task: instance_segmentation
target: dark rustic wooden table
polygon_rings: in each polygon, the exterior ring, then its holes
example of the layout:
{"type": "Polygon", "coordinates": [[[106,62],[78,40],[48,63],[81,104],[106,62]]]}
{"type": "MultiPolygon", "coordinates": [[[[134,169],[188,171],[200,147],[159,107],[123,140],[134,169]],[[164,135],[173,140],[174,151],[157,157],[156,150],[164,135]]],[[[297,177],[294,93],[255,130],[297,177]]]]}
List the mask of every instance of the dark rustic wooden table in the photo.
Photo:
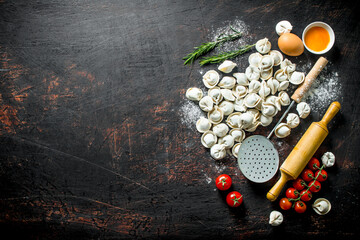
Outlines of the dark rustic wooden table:
{"type": "MultiPolygon", "coordinates": [[[[359,4],[336,0],[306,1],[144,1],[140,0],[118,1],[109,0],[99,1],[57,1],[53,0],[23,1],[0,0],[0,228],[2,237],[9,235],[23,239],[205,239],[263,239],[288,236],[293,239],[356,238],[359,234],[359,133],[360,129],[359,38],[359,4]],[[285,219],[281,226],[273,227],[268,224],[269,212],[279,210],[278,201],[272,203],[264,197],[276,178],[265,184],[254,184],[245,179],[241,173],[234,158],[228,157],[221,161],[214,161],[200,142],[200,134],[195,130],[191,112],[186,112],[191,103],[184,96],[186,89],[193,86],[202,86],[201,74],[217,65],[200,67],[198,63],[184,67],[182,59],[195,46],[212,39],[217,30],[239,22],[249,28],[245,37],[250,43],[267,36],[277,50],[275,24],[284,18],[294,25],[293,32],[300,36],[306,25],[314,21],[324,21],[333,27],[336,37],[335,46],[326,56],[330,62],[323,74],[323,83],[334,96],[326,94],[325,103],[320,104],[321,85],[312,97],[314,107],[310,116],[286,139],[272,139],[280,154],[280,161],[284,160],[311,122],[319,120],[325,110],[324,106],[336,100],[341,101],[342,109],[329,126],[330,134],[317,152],[318,157],[328,150],[336,155],[336,165],[328,170],[329,178],[314,198],[325,197],[333,204],[329,215],[319,216],[310,207],[303,215],[282,211],[285,219]],[[214,180],[221,172],[233,176],[233,188],[244,195],[244,204],[238,209],[229,209],[224,200],[226,194],[216,190],[214,180]],[[329,80],[337,82],[334,86],[327,86],[329,80]]],[[[306,51],[302,56],[288,58],[307,71],[318,57],[306,51]]],[[[235,59],[241,72],[245,70],[248,54],[235,59]]],[[[260,128],[254,133],[266,135],[271,128],[260,128]]]]}

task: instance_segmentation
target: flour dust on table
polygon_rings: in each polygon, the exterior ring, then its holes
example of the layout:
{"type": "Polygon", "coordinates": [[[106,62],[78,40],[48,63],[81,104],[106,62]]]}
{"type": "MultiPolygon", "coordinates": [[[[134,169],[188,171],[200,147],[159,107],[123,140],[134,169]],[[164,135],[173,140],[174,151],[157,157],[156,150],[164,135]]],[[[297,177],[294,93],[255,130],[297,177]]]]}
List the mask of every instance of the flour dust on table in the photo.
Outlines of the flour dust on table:
{"type": "Polygon", "coordinates": [[[235,50],[241,46],[249,44],[253,42],[253,40],[249,33],[249,26],[243,21],[239,19],[236,19],[232,21],[224,21],[222,24],[224,25],[217,28],[216,29],[212,28],[209,33],[209,39],[210,41],[214,41],[219,37],[223,35],[227,35],[233,33],[233,31],[230,27],[230,26],[237,31],[242,33],[242,36],[238,39],[236,40],[223,43],[223,44],[215,49],[215,53],[217,54],[221,52],[226,52],[235,50]]]}
{"type": "Polygon", "coordinates": [[[187,100],[181,105],[181,106],[178,113],[180,117],[181,121],[181,123],[194,131],[196,131],[196,123],[199,118],[200,120],[200,117],[206,117],[205,113],[203,111],[202,112],[197,103],[187,100]]]}
{"type": "MultiPolygon", "coordinates": [[[[324,69],[319,75],[308,92],[306,94],[304,97],[304,101],[306,101],[311,107],[312,111],[321,113],[325,111],[328,107],[330,103],[336,100],[342,103],[342,87],[338,72],[332,70],[331,65],[324,68],[324,69]]],[[[311,67],[311,63],[303,65],[298,66],[302,71],[307,72],[311,67]]]]}

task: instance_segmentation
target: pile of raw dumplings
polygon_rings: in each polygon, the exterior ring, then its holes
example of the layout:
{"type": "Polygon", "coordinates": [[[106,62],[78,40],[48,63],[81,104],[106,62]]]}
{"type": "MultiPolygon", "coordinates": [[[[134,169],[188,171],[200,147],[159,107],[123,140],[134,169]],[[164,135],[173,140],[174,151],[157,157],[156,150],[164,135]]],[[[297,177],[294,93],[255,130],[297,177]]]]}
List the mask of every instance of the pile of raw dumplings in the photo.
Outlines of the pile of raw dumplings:
{"type": "MultiPolygon", "coordinates": [[[[245,131],[250,132],[254,132],[259,125],[266,127],[271,124],[274,116],[280,111],[282,106],[286,106],[290,104],[290,98],[286,91],[290,84],[299,85],[305,80],[305,73],[295,71],[296,65],[287,59],[283,60],[282,54],[276,50],[271,50],[271,44],[267,38],[259,40],[256,44],[256,48],[257,52],[249,56],[249,64],[244,73],[237,72],[231,73],[237,64],[228,60],[224,61],[218,68],[220,72],[213,70],[207,71],[203,76],[202,80],[208,91],[205,96],[201,89],[195,87],[187,89],[186,96],[187,98],[194,101],[199,101],[199,106],[203,111],[207,112],[207,118],[201,117],[196,123],[197,130],[202,133],[201,142],[203,146],[210,149],[210,153],[213,158],[217,160],[224,158],[228,154],[237,157],[240,146],[245,137],[245,131]],[[274,66],[281,67],[274,73],[274,66]]],[[[310,112],[310,108],[307,103],[302,102],[297,105],[297,110],[299,114],[290,113],[287,117],[287,122],[279,124],[275,131],[275,135],[280,138],[284,138],[290,134],[291,129],[299,125],[300,121],[299,117],[304,118],[308,116],[310,112]]]]}

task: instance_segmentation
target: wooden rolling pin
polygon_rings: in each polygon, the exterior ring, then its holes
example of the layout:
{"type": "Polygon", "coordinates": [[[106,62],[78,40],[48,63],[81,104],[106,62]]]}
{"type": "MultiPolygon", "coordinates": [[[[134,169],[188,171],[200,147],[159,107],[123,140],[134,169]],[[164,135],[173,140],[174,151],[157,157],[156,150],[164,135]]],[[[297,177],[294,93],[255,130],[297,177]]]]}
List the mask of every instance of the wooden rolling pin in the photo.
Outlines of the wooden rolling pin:
{"type": "Polygon", "coordinates": [[[300,174],[313,156],[321,144],[328,134],[327,125],[340,109],[341,106],[339,102],[333,102],[327,110],[325,114],[320,122],[313,122],[299,141],[281,166],[280,170],[281,174],[280,178],[277,182],[270,190],[267,194],[267,198],[271,201],[275,201],[283,188],[287,181],[296,179],[300,174]]]}

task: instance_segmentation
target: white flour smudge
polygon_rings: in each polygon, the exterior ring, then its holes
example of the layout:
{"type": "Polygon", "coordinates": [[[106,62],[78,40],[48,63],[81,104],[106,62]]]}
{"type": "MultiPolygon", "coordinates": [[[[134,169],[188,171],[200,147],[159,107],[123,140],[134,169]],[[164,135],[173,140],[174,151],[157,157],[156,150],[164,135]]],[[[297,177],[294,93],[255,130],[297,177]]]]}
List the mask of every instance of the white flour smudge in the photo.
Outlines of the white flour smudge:
{"type": "Polygon", "coordinates": [[[189,128],[193,130],[196,130],[196,124],[197,120],[201,117],[206,117],[205,114],[200,108],[197,103],[194,102],[189,100],[185,100],[184,104],[180,107],[180,111],[177,113],[180,115],[181,123],[189,128]]]}
{"type": "Polygon", "coordinates": [[[249,35],[249,26],[245,24],[245,22],[241,20],[237,19],[236,19],[232,21],[227,21],[223,22],[223,26],[219,27],[215,29],[212,28],[210,31],[210,37],[209,41],[216,41],[216,39],[222,35],[234,34],[234,32],[230,27],[230,26],[236,30],[240,32],[242,32],[242,36],[240,38],[233,41],[226,42],[220,46],[216,47],[214,51],[214,53],[219,54],[217,53],[231,51],[235,50],[241,46],[249,44],[252,44],[252,39],[249,35]]]}
{"type": "MultiPolygon", "coordinates": [[[[338,73],[331,70],[331,66],[328,66],[332,63],[329,63],[322,71],[317,78],[311,87],[302,100],[308,103],[313,111],[318,113],[323,114],[329,106],[333,101],[337,101],[341,102],[342,98],[342,88],[338,73]]],[[[299,70],[307,73],[311,70],[312,65],[313,64],[309,63],[300,67],[299,66],[299,70]]]]}

